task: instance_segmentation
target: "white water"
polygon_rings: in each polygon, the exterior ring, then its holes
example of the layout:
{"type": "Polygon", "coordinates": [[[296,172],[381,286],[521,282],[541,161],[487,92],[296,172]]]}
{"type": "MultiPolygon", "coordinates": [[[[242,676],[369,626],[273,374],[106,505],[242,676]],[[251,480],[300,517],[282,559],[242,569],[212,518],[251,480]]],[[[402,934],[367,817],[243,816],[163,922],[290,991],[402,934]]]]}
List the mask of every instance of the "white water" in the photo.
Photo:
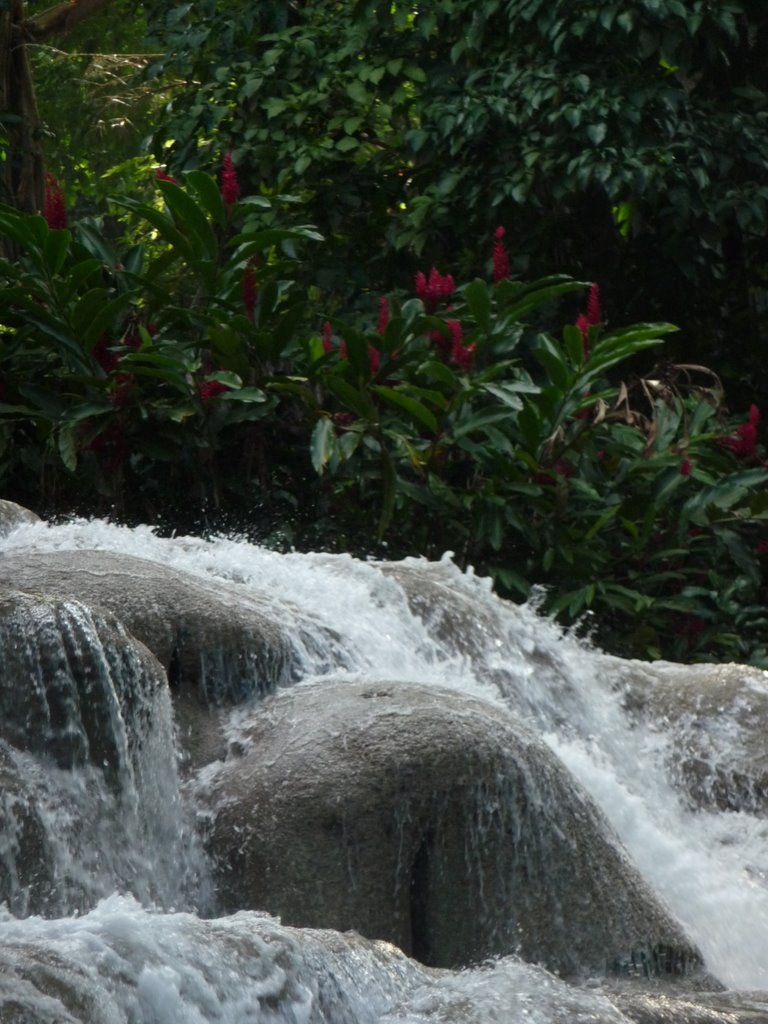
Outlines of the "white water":
{"type": "MultiPolygon", "coordinates": [[[[79,522],[62,526],[24,525],[0,542],[4,551],[102,549],[148,558],[207,578],[235,581],[276,602],[298,606],[308,621],[337,631],[350,661],[349,675],[434,683],[510,705],[536,728],[603,809],[642,872],[704,953],[707,969],[730,988],[768,990],[768,822],[744,813],[691,812],[667,780],[668,740],[664,733],[629,723],[612,688],[610,661],[539,617],[534,609],[512,607],[496,600],[486,582],[458,571],[448,558],[431,569],[434,581],[474,615],[473,643],[469,646],[439,640],[421,619],[412,614],[400,584],[371,565],[343,556],[277,554],[237,540],[160,539],[148,527],[131,530],[99,522],[79,522]]],[[[152,913],[128,898],[114,896],[77,921],[2,920],[0,936],[6,943],[47,940],[74,962],[91,964],[85,973],[119,1001],[124,1016],[104,1017],[104,1021],[318,1021],[318,977],[346,993],[328,1020],[343,1022],[450,1020],[451,999],[467,997],[484,1021],[553,1020],[558,999],[570,1007],[568,1020],[588,1019],[591,1011],[621,1022],[619,1011],[609,1011],[599,993],[572,990],[536,969],[507,958],[484,972],[431,973],[389,953],[377,967],[357,965],[348,989],[340,979],[353,959],[373,956],[369,947],[335,959],[320,943],[312,972],[290,931],[270,924],[272,940],[252,935],[254,914],[210,923],[209,946],[191,926],[187,915],[152,913]],[[247,943],[259,948],[238,954],[226,970],[216,952],[222,942],[247,943]],[[279,1012],[256,988],[279,984],[283,986],[279,1012]],[[247,978],[254,957],[265,978],[247,978]],[[269,941],[284,946],[281,960],[269,941]],[[547,1006],[549,1015],[539,1017],[536,1007],[547,1006]]],[[[321,668],[308,650],[303,671],[308,680],[321,668]]]]}

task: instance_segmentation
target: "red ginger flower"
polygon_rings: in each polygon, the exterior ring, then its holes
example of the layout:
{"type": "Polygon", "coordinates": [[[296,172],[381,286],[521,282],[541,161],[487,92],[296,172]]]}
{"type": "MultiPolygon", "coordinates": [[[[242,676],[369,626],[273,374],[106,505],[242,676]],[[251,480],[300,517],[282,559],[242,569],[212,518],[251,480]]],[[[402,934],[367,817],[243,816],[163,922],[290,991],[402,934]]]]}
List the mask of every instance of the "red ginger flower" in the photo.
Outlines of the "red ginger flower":
{"type": "Polygon", "coordinates": [[[239,186],[236,171],[232,159],[230,151],[228,149],[224,156],[222,165],[220,187],[222,197],[228,210],[237,201],[239,190],[239,186]]]}
{"type": "Polygon", "coordinates": [[[451,332],[452,337],[451,358],[461,369],[468,371],[473,367],[474,363],[475,344],[465,346],[463,342],[461,324],[456,320],[448,320],[447,324],[451,332]]]}
{"type": "Polygon", "coordinates": [[[323,325],[322,340],[323,349],[325,353],[329,353],[332,349],[332,329],[330,321],[326,320],[323,325]]]}
{"type": "Polygon", "coordinates": [[[501,225],[496,229],[493,253],[493,279],[495,283],[509,278],[510,273],[509,258],[505,247],[503,241],[505,230],[501,225]]]}
{"type": "Polygon", "coordinates": [[[210,381],[202,381],[198,383],[198,392],[200,397],[203,402],[207,402],[218,395],[231,389],[227,385],[219,381],[212,380],[210,381]]]}
{"type": "Polygon", "coordinates": [[[686,477],[691,475],[693,467],[693,462],[688,458],[686,458],[681,462],[679,471],[681,475],[686,477]]]}
{"type": "Polygon", "coordinates": [[[253,255],[248,261],[244,270],[242,284],[242,297],[247,317],[252,323],[254,320],[255,308],[258,296],[258,290],[256,282],[255,266],[258,260],[253,255]]]}
{"type": "Polygon", "coordinates": [[[50,229],[63,229],[67,227],[67,215],[63,192],[60,185],[55,176],[48,174],[46,180],[46,186],[43,215],[50,229]]]}
{"type": "Polygon", "coordinates": [[[165,181],[177,185],[178,183],[176,179],[168,174],[164,167],[157,167],[155,173],[156,180],[165,181]]]}
{"type": "Polygon", "coordinates": [[[603,322],[599,293],[599,287],[597,283],[593,283],[591,287],[588,299],[586,319],[590,325],[597,325],[603,322]]]}
{"type": "Polygon", "coordinates": [[[423,302],[426,312],[433,313],[441,301],[449,298],[455,289],[455,281],[451,274],[442,276],[433,266],[427,279],[421,270],[416,276],[416,294],[423,302]]]}
{"type": "Polygon", "coordinates": [[[591,326],[595,326],[603,322],[599,296],[599,287],[595,282],[591,287],[588,299],[586,312],[579,315],[576,324],[582,334],[583,354],[585,360],[589,355],[589,330],[591,326]]]}
{"type": "Polygon", "coordinates": [[[379,301],[379,314],[377,328],[377,332],[382,338],[386,331],[389,321],[389,308],[388,301],[386,296],[382,296],[379,301]]]}
{"type": "Polygon", "coordinates": [[[754,402],[751,406],[747,422],[737,428],[735,436],[724,438],[721,442],[732,451],[738,458],[748,458],[754,456],[757,442],[757,428],[760,418],[760,410],[754,402]]]}

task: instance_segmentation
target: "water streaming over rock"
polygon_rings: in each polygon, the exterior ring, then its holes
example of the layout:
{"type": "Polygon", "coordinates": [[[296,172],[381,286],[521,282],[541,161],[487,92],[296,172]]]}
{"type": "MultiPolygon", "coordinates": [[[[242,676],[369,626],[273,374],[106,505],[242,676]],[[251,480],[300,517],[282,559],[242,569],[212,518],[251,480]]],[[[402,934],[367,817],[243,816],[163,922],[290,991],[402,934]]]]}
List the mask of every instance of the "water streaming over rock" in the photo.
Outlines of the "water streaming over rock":
{"type": "MultiPolygon", "coordinates": [[[[174,747],[171,705],[161,668],[115,619],[65,597],[36,600],[2,591],[0,629],[0,900],[7,904],[0,922],[0,1021],[7,1022],[295,1022],[342,1024],[499,1022],[768,1021],[768,996],[753,995],[749,1013],[715,995],[669,1017],[655,996],[616,995],[595,983],[570,985],[510,954],[481,967],[448,972],[423,967],[385,943],[320,930],[289,928],[253,911],[220,917],[190,828],[191,794],[209,769],[185,792],[174,747]]],[[[149,528],[125,529],[99,521],[57,525],[23,524],[0,541],[0,560],[31,553],[102,550],[150,560],[211,583],[239,588],[247,601],[265,603],[278,621],[301,617],[296,639],[279,651],[279,684],[382,680],[447,689],[510,711],[523,726],[538,734],[599,805],[642,873],[703,953],[707,970],[729,988],[768,991],[768,825],[757,796],[746,809],[729,807],[722,790],[744,775],[744,700],[768,687],[759,674],[736,671],[737,700],[720,706],[711,730],[702,707],[670,711],[682,686],[672,667],[650,668],[605,657],[538,616],[534,607],[518,608],[495,599],[487,582],[459,571],[450,560],[377,565],[342,556],[277,554],[237,539],[158,538],[149,528]],[[671,708],[651,716],[641,693],[670,684],[671,708]]],[[[242,707],[220,713],[221,751],[241,751],[248,742],[242,707]]]]}

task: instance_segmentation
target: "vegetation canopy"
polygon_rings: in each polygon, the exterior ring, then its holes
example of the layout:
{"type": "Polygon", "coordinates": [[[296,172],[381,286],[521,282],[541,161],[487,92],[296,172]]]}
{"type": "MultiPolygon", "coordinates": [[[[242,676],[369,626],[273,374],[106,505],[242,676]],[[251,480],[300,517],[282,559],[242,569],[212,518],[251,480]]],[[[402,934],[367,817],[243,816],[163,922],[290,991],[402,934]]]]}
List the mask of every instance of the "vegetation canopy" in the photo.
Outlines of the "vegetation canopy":
{"type": "Polygon", "coordinates": [[[147,6],[129,24],[116,17],[123,0],[85,0],[42,11],[15,2],[0,18],[5,141],[0,219],[0,478],[5,494],[46,511],[76,510],[213,527],[227,520],[271,544],[397,555],[453,552],[516,600],[542,591],[543,607],[621,654],[767,662],[768,491],[760,409],[765,405],[767,87],[764,60],[768,16],[745,2],[442,0],[437,4],[231,2],[147,6]]]}

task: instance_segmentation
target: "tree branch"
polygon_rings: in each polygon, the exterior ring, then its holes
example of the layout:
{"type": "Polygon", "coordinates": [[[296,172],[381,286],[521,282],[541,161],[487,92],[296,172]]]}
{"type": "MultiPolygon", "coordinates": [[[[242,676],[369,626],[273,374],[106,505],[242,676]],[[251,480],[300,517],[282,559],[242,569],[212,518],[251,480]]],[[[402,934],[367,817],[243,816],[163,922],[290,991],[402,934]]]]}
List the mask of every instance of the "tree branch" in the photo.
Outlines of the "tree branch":
{"type": "Polygon", "coordinates": [[[114,0],[68,0],[22,22],[18,28],[23,42],[40,42],[54,35],[60,35],[72,30],[82,22],[110,5],[114,0]]]}

